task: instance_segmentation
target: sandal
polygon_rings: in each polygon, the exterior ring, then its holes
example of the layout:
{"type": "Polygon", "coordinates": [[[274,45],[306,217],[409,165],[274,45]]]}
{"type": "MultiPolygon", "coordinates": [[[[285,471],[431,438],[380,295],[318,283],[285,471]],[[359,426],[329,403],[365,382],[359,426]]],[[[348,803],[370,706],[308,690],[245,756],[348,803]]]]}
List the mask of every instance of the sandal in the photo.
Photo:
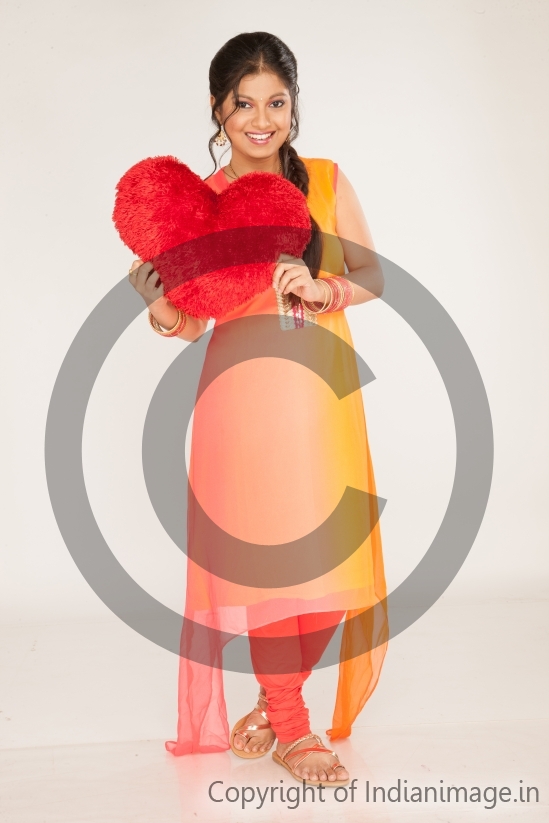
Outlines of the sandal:
{"type": "MultiPolygon", "coordinates": [[[[275,751],[272,755],[274,761],[285,768],[300,782],[304,782],[309,785],[338,786],[344,785],[349,782],[349,778],[342,780],[329,781],[313,780],[305,779],[297,775],[294,770],[302,761],[312,753],[323,752],[328,752],[339,760],[338,756],[335,751],[330,750],[323,746],[321,738],[311,733],[300,738],[290,745],[285,751],[282,757],[275,751]],[[315,739],[319,743],[311,747],[293,751],[297,745],[307,739],[315,739]],[[288,757],[294,757],[297,755],[303,755],[294,763],[292,768],[287,761],[288,757]]],[[[334,771],[339,768],[345,768],[340,762],[330,767],[334,771]]]]}
{"type": "MultiPolygon", "coordinates": [[[[258,700],[254,709],[260,713],[267,722],[259,725],[243,725],[250,713],[247,714],[236,723],[231,733],[230,740],[230,746],[232,751],[238,756],[242,758],[257,758],[265,755],[269,749],[264,751],[252,752],[248,752],[238,749],[234,746],[234,738],[237,734],[243,737],[246,741],[252,736],[249,732],[271,728],[271,725],[266,714],[259,705],[259,699],[263,700],[267,702],[265,695],[259,693],[258,700]]],[[[272,738],[271,747],[276,738],[272,738]]]]}

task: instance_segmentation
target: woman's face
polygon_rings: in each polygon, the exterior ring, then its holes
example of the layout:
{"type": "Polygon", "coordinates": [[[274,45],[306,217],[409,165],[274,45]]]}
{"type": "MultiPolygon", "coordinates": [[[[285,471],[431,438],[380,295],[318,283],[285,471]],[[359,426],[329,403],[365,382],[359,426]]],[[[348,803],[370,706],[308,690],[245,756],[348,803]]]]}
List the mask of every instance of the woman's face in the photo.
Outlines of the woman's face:
{"type": "MultiPolygon", "coordinates": [[[[238,110],[225,122],[225,130],[232,144],[233,158],[236,153],[255,160],[264,160],[276,154],[288,136],[291,126],[291,98],[288,90],[278,76],[269,72],[264,72],[257,75],[247,75],[240,82],[237,101],[238,110]]],[[[232,95],[229,95],[217,114],[222,123],[234,108],[232,95]]]]}

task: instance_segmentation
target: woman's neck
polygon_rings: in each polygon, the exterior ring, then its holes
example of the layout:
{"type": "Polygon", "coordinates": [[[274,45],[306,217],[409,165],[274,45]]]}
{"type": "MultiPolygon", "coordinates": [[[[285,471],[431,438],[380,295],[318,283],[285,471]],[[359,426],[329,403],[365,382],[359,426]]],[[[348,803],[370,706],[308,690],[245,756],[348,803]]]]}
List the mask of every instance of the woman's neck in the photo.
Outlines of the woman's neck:
{"type": "Polygon", "coordinates": [[[280,161],[278,151],[275,155],[265,158],[257,159],[248,157],[239,153],[234,152],[232,156],[230,163],[231,168],[228,168],[229,176],[232,170],[237,177],[239,177],[250,172],[257,171],[269,172],[275,174],[280,171],[280,161]]]}

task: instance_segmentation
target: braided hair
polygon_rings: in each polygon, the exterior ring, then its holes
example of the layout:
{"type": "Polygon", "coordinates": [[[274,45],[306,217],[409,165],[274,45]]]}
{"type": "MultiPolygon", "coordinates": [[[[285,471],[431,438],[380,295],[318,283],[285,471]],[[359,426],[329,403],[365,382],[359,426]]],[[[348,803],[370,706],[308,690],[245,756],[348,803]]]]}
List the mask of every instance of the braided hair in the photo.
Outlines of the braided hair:
{"type": "MultiPolygon", "coordinates": [[[[291,144],[299,134],[297,62],[291,50],[276,36],[266,32],[240,33],[227,41],[216,54],[211,62],[209,72],[209,85],[212,98],[212,121],[216,127],[216,131],[209,140],[209,151],[214,163],[214,173],[217,169],[217,163],[213,149],[214,141],[220,129],[216,114],[231,92],[235,106],[224,122],[238,110],[236,103],[240,81],[247,75],[255,75],[267,70],[279,77],[289,91],[291,102],[291,127],[288,137],[279,150],[279,155],[283,176],[292,183],[307,197],[309,190],[309,176],[305,165],[291,144]]],[[[303,259],[315,279],[318,275],[322,253],[322,235],[318,225],[311,215],[312,237],[303,254],[303,259]]]]}

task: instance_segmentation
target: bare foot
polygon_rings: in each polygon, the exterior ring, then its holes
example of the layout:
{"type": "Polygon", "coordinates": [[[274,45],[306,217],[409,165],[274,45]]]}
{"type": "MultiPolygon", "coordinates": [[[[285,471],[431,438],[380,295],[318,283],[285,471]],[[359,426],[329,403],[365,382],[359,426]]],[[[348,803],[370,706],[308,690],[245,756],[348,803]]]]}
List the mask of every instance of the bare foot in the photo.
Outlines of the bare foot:
{"type": "MultiPolygon", "coordinates": [[[[233,740],[233,744],[236,749],[248,752],[266,752],[271,748],[276,738],[275,733],[271,728],[253,731],[249,731],[244,733],[248,737],[247,741],[241,734],[235,734],[233,740]]],[[[253,710],[246,718],[242,725],[265,725],[265,719],[257,710],[253,710]]],[[[267,703],[264,697],[259,697],[258,704],[265,712],[267,703]]]]}
{"type": "MultiPolygon", "coordinates": [[[[294,773],[301,779],[325,782],[341,781],[349,779],[349,774],[346,769],[341,768],[333,769],[333,767],[338,765],[339,760],[328,752],[320,752],[316,753],[311,753],[294,769],[294,773]]],[[[292,751],[292,753],[318,744],[317,740],[313,738],[302,741],[292,751]]],[[[278,742],[276,752],[282,758],[284,753],[291,743],[282,743],[278,742]]],[[[297,755],[295,759],[290,757],[287,763],[292,768],[292,760],[298,760],[297,755]]]]}

